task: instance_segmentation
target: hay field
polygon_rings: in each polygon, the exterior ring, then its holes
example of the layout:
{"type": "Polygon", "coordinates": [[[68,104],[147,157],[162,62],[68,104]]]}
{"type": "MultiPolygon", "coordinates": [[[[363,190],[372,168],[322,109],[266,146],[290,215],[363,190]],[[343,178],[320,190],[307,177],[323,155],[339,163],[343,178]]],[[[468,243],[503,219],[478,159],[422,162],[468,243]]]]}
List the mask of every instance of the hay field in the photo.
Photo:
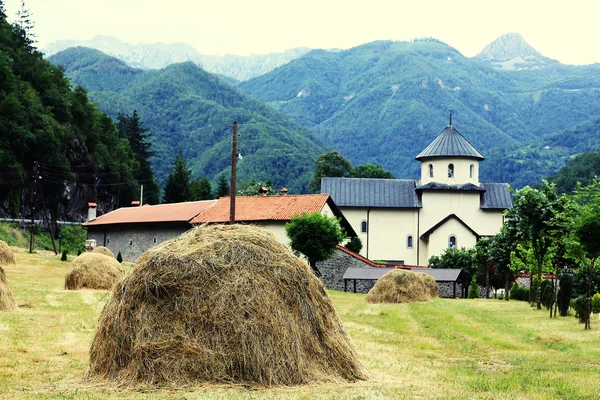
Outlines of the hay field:
{"type": "Polygon", "coordinates": [[[549,399],[553,398],[586,399],[598,398],[600,391],[600,320],[593,318],[591,332],[585,332],[573,317],[550,320],[545,312],[534,311],[524,302],[436,299],[428,303],[396,304],[365,304],[363,295],[330,292],[335,306],[369,374],[369,380],[356,383],[313,385],[267,389],[245,386],[217,385],[171,390],[136,392],[131,390],[123,392],[109,386],[87,385],[82,381],[88,366],[88,351],[100,312],[106,301],[106,290],[63,291],[64,277],[70,265],[47,251],[31,255],[22,250],[16,250],[17,265],[6,268],[9,283],[20,307],[19,312],[0,312],[0,399],[103,399],[107,398],[156,399],[386,399],[390,398],[489,399],[549,399]]]}

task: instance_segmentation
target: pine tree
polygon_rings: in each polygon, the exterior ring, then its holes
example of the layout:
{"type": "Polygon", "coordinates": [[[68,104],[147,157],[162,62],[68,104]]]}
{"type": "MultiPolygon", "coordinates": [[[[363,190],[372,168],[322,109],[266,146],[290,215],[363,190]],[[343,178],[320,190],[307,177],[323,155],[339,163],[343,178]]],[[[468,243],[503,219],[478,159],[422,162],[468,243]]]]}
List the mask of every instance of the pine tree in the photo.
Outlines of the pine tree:
{"type": "Polygon", "coordinates": [[[229,184],[226,179],[224,174],[220,174],[218,180],[217,185],[217,189],[215,194],[217,199],[221,197],[229,196],[230,194],[230,189],[229,184]]]}
{"type": "Polygon", "coordinates": [[[175,203],[189,201],[190,197],[190,182],[191,172],[187,167],[186,161],[180,148],[179,153],[175,161],[174,167],[169,174],[164,190],[163,203],[175,203]]]}
{"type": "Polygon", "coordinates": [[[159,202],[159,187],[155,180],[149,159],[155,154],[150,149],[152,145],[150,141],[151,134],[148,129],[144,128],[140,118],[135,109],[131,116],[120,113],[117,118],[117,125],[120,137],[128,139],[136,160],[139,164],[139,169],[135,177],[137,181],[144,185],[144,203],[155,204],[159,202]]]}
{"type": "Polygon", "coordinates": [[[193,179],[190,185],[190,201],[208,200],[213,199],[211,185],[209,181],[205,176],[201,179],[193,179]]]}
{"type": "Polygon", "coordinates": [[[33,32],[34,24],[30,10],[26,8],[25,0],[21,0],[21,9],[17,13],[18,21],[18,25],[20,29],[20,34],[25,44],[30,50],[34,50],[35,48],[34,44],[37,42],[35,33],[33,32]]]}
{"type": "Polygon", "coordinates": [[[5,8],[3,0],[0,0],[0,20],[5,20],[7,17],[5,8]]]}

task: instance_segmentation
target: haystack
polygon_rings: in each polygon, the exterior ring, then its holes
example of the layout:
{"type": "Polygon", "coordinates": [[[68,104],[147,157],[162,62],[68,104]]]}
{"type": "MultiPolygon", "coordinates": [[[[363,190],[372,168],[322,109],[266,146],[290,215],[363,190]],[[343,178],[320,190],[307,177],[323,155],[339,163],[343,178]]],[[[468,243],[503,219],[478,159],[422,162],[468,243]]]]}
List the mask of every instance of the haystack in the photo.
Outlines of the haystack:
{"type": "Polygon", "coordinates": [[[114,258],[116,258],[115,257],[112,251],[106,247],[100,246],[93,248],[92,254],[93,253],[97,253],[102,254],[109,257],[114,258]]]}
{"type": "Polygon", "coordinates": [[[88,252],[80,254],[72,263],[70,270],[65,278],[65,289],[70,290],[78,290],[82,288],[97,289],[109,289],[124,275],[124,270],[115,259],[99,253],[88,252]]]}
{"type": "Polygon", "coordinates": [[[8,244],[3,241],[0,240],[0,265],[12,265],[16,263],[15,257],[14,253],[8,244]]]}
{"type": "Polygon", "coordinates": [[[323,285],[307,264],[296,257],[269,232],[256,226],[233,225],[212,225],[194,228],[179,237],[148,250],[112,291],[111,296],[99,319],[98,328],[90,350],[90,379],[106,378],[124,385],[179,386],[211,382],[246,383],[264,385],[292,385],[320,381],[353,381],[364,378],[354,349],[323,285]]]}
{"type": "Polygon", "coordinates": [[[14,297],[8,285],[4,270],[1,266],[0,268],[0,311],[14,310],[18,308],[14,297]]]}
{"type": "Polygon", "coordinates": [[[438,289],[437,284],[433,277],[428,274],[397,269],[389,272],[382,276],[368,293],[364,300],[369,303],[395,303],[426,302],[434,298],[438,297],[438,289]]]}

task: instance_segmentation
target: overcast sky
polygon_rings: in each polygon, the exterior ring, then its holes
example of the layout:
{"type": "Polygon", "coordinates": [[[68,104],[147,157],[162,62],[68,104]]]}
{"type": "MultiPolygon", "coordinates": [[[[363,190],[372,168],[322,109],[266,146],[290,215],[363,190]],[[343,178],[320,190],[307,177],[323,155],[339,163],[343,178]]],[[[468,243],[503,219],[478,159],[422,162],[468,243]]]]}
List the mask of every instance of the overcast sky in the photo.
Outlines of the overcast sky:
{"type": "MultiPolygon", "coordinates": [[[[88,40],[99,34],[113,36],[123,41],[134,44],[139,42],[188,43],[204,54],[242,54],[277,52],[296,47],[344,49],[375,40],[405,40],[421,37],[435,37],[454,47],[467,57],[473,56],[498,37],[509,32],[519,32],[528,43],[544,55],[567,64],[588,64],[600,61],[600,23],[598,23],[600,3],[595,0],[544,1],[532,0],[504,0],[500,1],[468,0],[377,0],[361,1],[339,0],[125,0],[25,0],[27,8],[32,12],[40,48],[51,42],[62,39],[88,40]]],[[[21,0],[4,0],[10,20],[20,7],[21,0]]]]}

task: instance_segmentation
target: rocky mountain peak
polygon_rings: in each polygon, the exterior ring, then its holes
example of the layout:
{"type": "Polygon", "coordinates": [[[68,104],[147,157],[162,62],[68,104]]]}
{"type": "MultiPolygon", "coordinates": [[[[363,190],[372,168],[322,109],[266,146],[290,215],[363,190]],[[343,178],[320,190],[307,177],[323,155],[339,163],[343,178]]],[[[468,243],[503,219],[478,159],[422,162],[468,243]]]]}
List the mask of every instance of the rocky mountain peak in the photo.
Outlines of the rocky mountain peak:
{"type": "Polygon", "coordinates": [[[478,54],[474,58],[474,59],[492,64],[497,69],[511,70],[534,69],[538,69],[556,61],[549,58],[545,57],[528,44],[520,34],[516,33],[508,33],[498,38],[488,45],[478,54]]]}

